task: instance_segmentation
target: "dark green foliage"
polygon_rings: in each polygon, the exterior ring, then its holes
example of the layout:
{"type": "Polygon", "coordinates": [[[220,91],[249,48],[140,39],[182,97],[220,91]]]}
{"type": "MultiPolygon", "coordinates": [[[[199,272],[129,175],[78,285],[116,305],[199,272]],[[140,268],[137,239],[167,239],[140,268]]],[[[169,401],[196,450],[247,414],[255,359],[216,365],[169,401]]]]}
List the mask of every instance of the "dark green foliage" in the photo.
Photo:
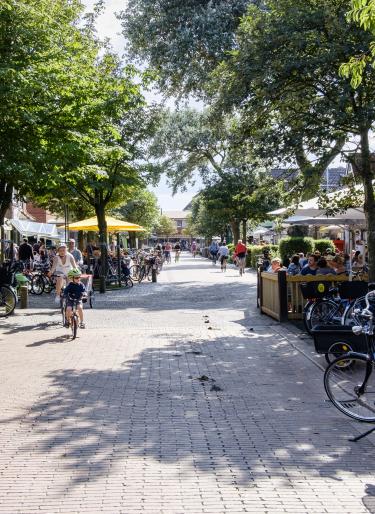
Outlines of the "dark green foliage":
{"type": "Polygon", "coordinates": [[[271,257],[275,257],[279,255],[279,245],[267,244],[265,245],[248,245],[247,247],[248,251],[247,260],[246,266],[254,268],[257,268],[257,264],[258,262],[259,256],[263,256],[265,251],[269,251],[271,257]]]}
{"type": "Polygon", "coordinates": [[[177,95],[201,91],[210,73],[220,61],[226,57],[226,52],[235,46],[234,33],[240,22],[240,18],[245,12],[251,0],[157,0],[129,0],[126,11],[122,13],[125,38],[129,43],[131,55],[138,60],[148,63],[151,70],[156,72],[163,93],[167,89],[177,95]]]}
{"type": "Polygon", "coordinates": [[[314,251],[314,240],[309,237],[288,237],[290,236],[280,239],[279,246],[280,256],[282,259],[291,257],[295,254],[301,252],[306,253],[314,251]]]}
{"type": "Polygon", "coordinates": [[[321,239],[319,240],[315,240],[314,243],[314,249],[315,251],[319,251],[322,255],[329,247],[333,252],[335,250],[335,246],[331,240],[327,239],[321,239]]]}
{"type": "Polygon", "coordinates": [[[287,229],[287,234],[291,237],[305,237],[308,235],[309,227],[306,225],[292,225],[287,229]]]}

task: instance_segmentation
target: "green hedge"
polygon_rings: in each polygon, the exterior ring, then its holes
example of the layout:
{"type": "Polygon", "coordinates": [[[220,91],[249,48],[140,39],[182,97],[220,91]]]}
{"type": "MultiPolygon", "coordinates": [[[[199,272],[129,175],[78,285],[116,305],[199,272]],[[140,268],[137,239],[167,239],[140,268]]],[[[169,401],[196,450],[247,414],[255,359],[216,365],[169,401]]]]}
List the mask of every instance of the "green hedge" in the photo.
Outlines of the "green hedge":
{"type": "Polygon", "coordinates": [[[259,255],[263,255],[265,250],[269,251],[269,252],[273,258],[279,255],[279,249],[278,245],[268,244],[266,245],[248,245],[247,248],[248,252],[246,262],[247,267],[257,268],[257,264],[259,255]]]}
{"type": "Polygon", "coordinates": [[[280,255],[282,259],[292,256],[297,253],[302,252],[305,254],[309,252],[313,252],[315,247],[314,243],[314,239],[310,237],[285,237],[280,240],[279,247],[280,255]]]}
{"type": "MultiPolygon", "coordinates": [[[[318,250],[322,253],[328,248],[332,248],[334,251],[334,245],[331,240],[325,239],[315,240],[309,237],[291,237],[289,236],[282,239],[278,245],[269,244],[265,245],[247,245],[247,250],[246,267],[251,267],[256,269],[259,255],[263,255],[264,251],[269,250],[271,257],[279,257],[283,258],[290,257],[296,253],[303,252],[304,254],[318,250]]],[[[233,262],[232,257],[235,245],[231,243],[227,245],[229,249],[229,263],[233,262]]]]}
{"type": "Polygon", "coordinates": [[[317,249],[320,253],[324,253],[325,252],[327,248],[331,248],[333,252],[334,250],[335,252],[335,246],[331,240],[327,239],[321,239],[319,240],[315,240],[314,243],[314,248],[315,252],[317,249]]]}

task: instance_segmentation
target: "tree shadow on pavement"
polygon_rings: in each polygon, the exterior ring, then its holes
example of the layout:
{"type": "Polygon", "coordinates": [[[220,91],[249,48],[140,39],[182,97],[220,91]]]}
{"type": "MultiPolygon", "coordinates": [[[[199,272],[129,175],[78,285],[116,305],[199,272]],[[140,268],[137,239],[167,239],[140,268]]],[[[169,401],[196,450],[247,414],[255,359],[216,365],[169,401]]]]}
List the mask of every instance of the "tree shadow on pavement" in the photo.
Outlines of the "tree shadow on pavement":
{"type": "Polygon", "coordinates": [[[67,334],[60,336],[46,339],[34,342],[26,345],[27,348],[33,347],[37,347],[42,346],[46,344],[60,344],[62,343],[71,341],[71,336],[70,334],[67,334]]]}
{"type": "Polygon", "coordinates": [[[325,401],[321,373],[286,342],[271,342],[268,333],[237,337],[218,337],[205,342],[184,343],[177,339],[168,345],[144,349],[137,357],[125,361],[120,369],[97,370],[93,369],[64,369],[51,372],[48,376],[50,386],[26,414],[13,420],[29,426],[30,441],[23,439],[19,452],[39,454],[58,468],[66,470],[71,478],[70,487],[111,473],[124,471],[127,462],[137,473],[146,460],[163,463],[179,463],[192,469],[238,487],[247,487],[259,480],[277,477],[290,487],[302,477],[324,477],[340,483],[342,473],[350,473],[354,465],[357,475],[375,472],[374,447],[368,439],[354,445],[346,440],[353,431],[353,425],[325,401]]]}
{"type": "MultiPolygon", "coordinates": [[[[41,331],[59,328],[57,321],[49,321],[47,322],[36,323],[22,324],[14,323],[3,327],[2,333],[5,335],[10,335],[22,332],[41,331]]],[[[60,326],[61,329],[61,323],[60,326]]]]}

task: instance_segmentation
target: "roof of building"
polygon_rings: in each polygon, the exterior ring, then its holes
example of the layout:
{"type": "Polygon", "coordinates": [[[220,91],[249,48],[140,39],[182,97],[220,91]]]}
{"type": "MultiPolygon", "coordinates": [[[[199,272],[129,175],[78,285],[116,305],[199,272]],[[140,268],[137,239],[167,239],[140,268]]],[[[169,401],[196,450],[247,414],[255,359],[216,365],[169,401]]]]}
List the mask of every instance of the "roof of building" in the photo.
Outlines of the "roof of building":
{"type": "Polygon", "coordinates": [[[163,214],[172,219],[186,219],[189,214],[191,214],[191,211],[187,211],[183,210],[185,211],[164,211],[163,214]]]}

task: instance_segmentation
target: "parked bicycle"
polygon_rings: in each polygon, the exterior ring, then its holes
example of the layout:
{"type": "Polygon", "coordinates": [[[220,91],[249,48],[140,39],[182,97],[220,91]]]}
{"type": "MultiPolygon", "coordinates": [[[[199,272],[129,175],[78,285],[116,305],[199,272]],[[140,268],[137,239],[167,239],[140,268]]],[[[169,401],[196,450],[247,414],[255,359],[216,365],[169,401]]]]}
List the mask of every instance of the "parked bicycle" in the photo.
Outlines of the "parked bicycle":
{"type": "Polygon", "coordinates": [[[8,263],[3,265],[0,269],[0,317],[5,317],[11,315],[14,311],[17,304],[16,281],[15,276],[15,272],[11,270],[10,263],[8,263]]]}
{"type": "MultiPolygon", "coordinates": [[[[332,403],[339,411],[353,419],[364,422],[375,422],[375,375],[374,371],[375,363],[374,313],[375,309],[375,291],[372,290],[365,295],[365,309],[359,309],[354,313],[360,323],[352,328],[353,333],[360,337],[364,337],[366,348],[366,352],[349,352],[336,358],[327,368],[324,375],[324,386],[327,394],[332,403]]],[[[357,440],[371,433],[374,428],[352,440],[357,440]]]]}
{"type": "Polygon", "coordinates": [[[352,317],[354,311],[364,307],[364,296],[367,291],[367,283],[359,281],[357,282],[342,282],[336,287],[331,287],[329,282],[322,281],[320,282],[308,282],[301,285],[301,291],[305,299],[309,300],[304,307],[303,319],[305,327],[308,333],[311,333],[315,326],[322,324],[347,325],[352,325],[356,323],[356,319],[352,317]]]}
{"type": "Polygon", "coordinates": [[[61,309],[63,324],[66,328],[70,328],[73,341],[77,337],[77,333],[79,325],[79,318],[77,310],[80,300],[69,296],[68,299],[69,299],[72,312],[69,321],[66,314],[67,306],[67,298],[63,296],[61,300],[61,309]]]}

